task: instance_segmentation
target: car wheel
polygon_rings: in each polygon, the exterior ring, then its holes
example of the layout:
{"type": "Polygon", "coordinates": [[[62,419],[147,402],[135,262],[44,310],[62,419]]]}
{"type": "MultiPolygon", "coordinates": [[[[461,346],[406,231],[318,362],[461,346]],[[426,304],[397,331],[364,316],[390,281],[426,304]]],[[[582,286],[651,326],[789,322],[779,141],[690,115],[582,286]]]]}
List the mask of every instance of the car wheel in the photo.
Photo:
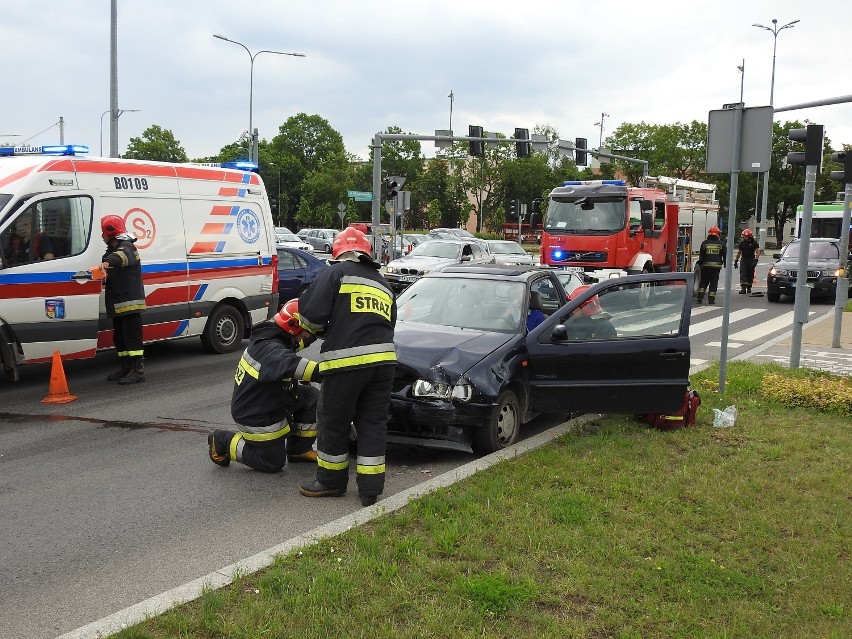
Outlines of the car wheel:
{"type": "Polygon", "coordinates": [[[473,446],[476,453],[487,454],[506,448],[517,441],[521,424],[522,417],[520,404],[514,392],[508,390],[501,393],[491,416],[484,425],[475,431],[473,437],[473,446]]]}
{"type": "Polygon", "coordinates": [[[235,351],[240,347],[244,336],[244,322],[243,317],[239,310],[228,304],[223,304],[215,309],[208,319],[201,337],[202,343],[207,350],[213,353],[221,354],[235,351]]]}
{"type": "Polygon", "coordinates": [[[780,293],[776,292],[767,292],[767,299],[769,302],[776,303],[780,301],[780,297],[781,297],[780,293]]]}
{"type": "Polygon", "coordinates": [[[327,253],[331,253],[331,246],[328,244],[327,243],[324,247],[324,252],[327,253]]]}

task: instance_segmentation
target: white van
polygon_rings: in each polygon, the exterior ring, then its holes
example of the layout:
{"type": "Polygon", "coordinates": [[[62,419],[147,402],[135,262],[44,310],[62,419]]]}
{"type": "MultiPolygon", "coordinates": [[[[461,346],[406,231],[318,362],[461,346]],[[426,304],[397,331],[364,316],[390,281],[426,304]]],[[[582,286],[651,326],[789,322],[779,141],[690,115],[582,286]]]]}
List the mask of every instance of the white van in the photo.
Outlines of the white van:
{"type": "Polygon", "coordinates": [[[135,236],[142,263],[147,309],[142,316],[144,342],[199,336],[208,350],[218,353],[238,350],[253,324],[272,316],[278,308],[275,232],[265,187],[256,172],[209,165],[178,164],[81,156],[89,149],[69,145],[56,147],[0,147],[0,361],[7,378],[16,380],[20,364],[49,361],[57,349],[64,359],[91,358],[99,350],[113,347],[111,320],[106,317],[102,282],[92,278],[91,267],[99,265],[106,248],[100,233],[100,218],[111,213],[123,217],[129,233],[135,236]]]}

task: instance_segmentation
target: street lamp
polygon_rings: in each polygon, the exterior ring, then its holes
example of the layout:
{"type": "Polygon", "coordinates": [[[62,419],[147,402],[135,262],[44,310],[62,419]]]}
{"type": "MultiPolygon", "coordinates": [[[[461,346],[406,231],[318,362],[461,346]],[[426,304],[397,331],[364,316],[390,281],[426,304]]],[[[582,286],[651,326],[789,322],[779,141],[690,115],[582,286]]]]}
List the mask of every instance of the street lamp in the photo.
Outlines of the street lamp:
{"type": "MultiPolygon", "coordinates": [[[[753,26],[768,31],[773,34],[773,52],[771,82],[770,95],[770,106],[774,105],[774,90],[776,59],[777,37],[779,32],[785,29],[791,28],[800,21],[799,19],[787,23],[780,27],[777,26],[777,19],[772,19],[772,28],[754,22],[753,26]]],[[[763,196],[761,210],[761,216],[758,222],[759,247],[762,253],[765,249],[768,196],[769,170],[764,173],[763,196]]]]}
{"type": "Polygon", "coordinates": [[[600,127],[600,132],[599,145],[598,150],[600,151],[602,147],[602,141],[604,126],[604,121],[606,117],[610,117],[610,114],[602,112],[600,121],[593,124],[600,127]]]}
{"type": "MultiPolygon", "coordinates": [[[[103,119],[106,114],[111,112],[109,109],[102,113],[100,120],[100,154],[103,158],[103,119]]],[[[139,112],[139,109],[118,109],[117,112],[116,119],[126,112],[139,112]]]]}
{"type": "Polygon", "coordinates": [[[280,55],[299,57],[307,57],[302,53],[297,53],[283,52],[271,50],[260,50],[253,54],[245,45],[220,34],[213,34],[213,37],[222,40],[236,44],[245,49],[250,58],[250,93],[249,116],[249,134],[251,137],[250,160],[256,163],[258,162],[257,153],[257,138],[253,126],[253,66],[256,57],[262,53],[270,53],[280,55]]]}

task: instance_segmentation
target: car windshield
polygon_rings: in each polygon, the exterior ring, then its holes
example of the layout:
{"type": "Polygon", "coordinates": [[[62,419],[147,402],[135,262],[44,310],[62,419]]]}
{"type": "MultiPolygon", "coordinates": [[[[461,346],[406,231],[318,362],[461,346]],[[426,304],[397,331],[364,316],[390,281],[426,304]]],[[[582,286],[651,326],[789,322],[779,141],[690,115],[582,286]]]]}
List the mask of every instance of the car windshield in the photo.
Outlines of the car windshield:
{"type": "MultiPolygon", "coordinates": [[[[835,260],[839,259],[839,248],[837,244],[829,242],[811,242],[809,246],[808,256],[812,259],[822,259],[835,260]]],[[[798,258],[801,253],[801,242],[794,242],[789,245],[784,252],[784,259],[798,258]]]]}
{"type": "Polygon", "coordinates": [[[491,253],[496,254],[524,255],[526,253],[522,247],[515,242],[493,242],[488,244],[491,253]]]}
{"type": "Polygon", "coordinates": [[[303,243],[303,240],[296,235],[292,233],[281,233],[277,233],[277,238],[279,242],[296,242],[303,243]]]}
{"type": "Polygon", "coordinates": [[[626,220],[625,196],[608,196],[606,197],[585,197],[552,199],[549,205],[544,226],[545,230],[569,233],[592,233],[605,234],[618,232],[625,228],[626,220]]]}
{"type": "Polygon", "coordinates": [[[416,246],[409,254],[410,256],[429,257],[434,257],[450,259],[457,259],[459,254],[459,244],[437,241],[430,241],[416,246]]]}
{"type": "Polygon", "coordinates": [[[398,321],[453,327],[472,330],[514,333],[523,331],[526,319],[524,298],[525,286],[524,282],[486,279],[460,278],[427,278],[419,280],[397,297],[398,321]]]}

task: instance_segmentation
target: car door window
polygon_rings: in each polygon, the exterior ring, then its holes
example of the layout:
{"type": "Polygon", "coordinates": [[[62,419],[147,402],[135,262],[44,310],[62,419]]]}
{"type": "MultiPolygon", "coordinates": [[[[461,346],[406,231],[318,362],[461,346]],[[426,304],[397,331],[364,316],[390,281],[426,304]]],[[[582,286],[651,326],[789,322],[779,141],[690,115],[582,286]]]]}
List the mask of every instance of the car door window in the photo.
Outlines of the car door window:
{"type": "Polygon", "coordinates": [[[296,261],[295,255],[286,251],[281,251],[278,253],[279,259],[279,270],[294,270],[299,267],[296,261]]]}

